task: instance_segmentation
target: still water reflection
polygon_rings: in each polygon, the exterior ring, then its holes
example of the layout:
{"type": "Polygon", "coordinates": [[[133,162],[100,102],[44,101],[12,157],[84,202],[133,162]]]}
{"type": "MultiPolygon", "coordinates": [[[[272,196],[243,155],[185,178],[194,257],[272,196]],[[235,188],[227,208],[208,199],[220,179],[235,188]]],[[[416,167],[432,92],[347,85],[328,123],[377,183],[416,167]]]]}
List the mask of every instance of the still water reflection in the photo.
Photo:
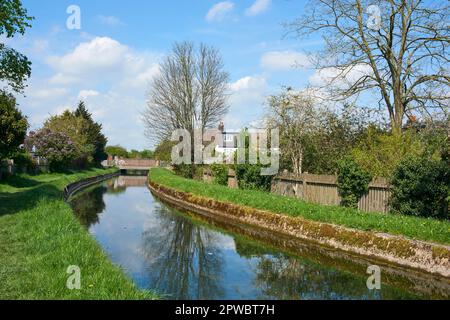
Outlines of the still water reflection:
{"type": "Polygon", "coordinates": [[[145,186],[145,177],[126,177],[122,176],[95,186],[79,194],[71,200],[71,205],[82,223],[87,227],[111,258],[114,263],[121,266],[140,288],[155,290],[171,299],[386,299],[417,298],[414,294],[400,287],[384,285],[380,291],[369,291],[366,286],[365,266],[356,266],[352,269],[365,268],[361,272],[347,271],[300,256],[295,256],[267,247],[259,242],[223,230],[201,222],[166,205],[154,198],[145,186]]]}

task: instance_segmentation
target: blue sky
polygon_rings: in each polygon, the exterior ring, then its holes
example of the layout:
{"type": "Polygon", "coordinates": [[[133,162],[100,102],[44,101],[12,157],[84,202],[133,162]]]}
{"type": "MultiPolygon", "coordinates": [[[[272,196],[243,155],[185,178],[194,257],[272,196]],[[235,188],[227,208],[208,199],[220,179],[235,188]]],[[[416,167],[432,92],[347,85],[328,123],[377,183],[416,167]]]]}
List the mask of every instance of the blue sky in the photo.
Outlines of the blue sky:
{"type": "Polygon", "coordinates": [[[224,120],[228,128],[238,129],[262,117],[264,113],[264,102],[267,95],[278,92],[283,85],[303,88],[315,73],[308,65],[306,52],[320,46],[321,38],[312,38],[306,41],[285,37],[286,29],[281,25],[300,16],[304,7],[304,0],[248,0],[232,1],[188,0],[150,1],[146,0],[112,1],[87,1],[23,0],[24,5],[35,18],[32,29],[28,30],[25,36],[6,40],[8,44],[27,55],[33,61],[33,73],[24,97],[19,98],[20,107],[29,118],[32,129],[38,129],[47,117],[74,107],[79,99],[84,99],[97,121],[102,123],[110,144],[120,144],[128,148],[140,149],[153,147],[153,143],[145,138],[139,113],[145,109],[149,82],[158,71],[158,64],[171,47],[174,42],[188,40],[198,43],[202,42],[217,47],[223,56],[225,68],[230,74],[230,112],[224,120]],[[70,30],[66,28],[67,7],[75,4],[81,8],[81,30],[70,30]]]}

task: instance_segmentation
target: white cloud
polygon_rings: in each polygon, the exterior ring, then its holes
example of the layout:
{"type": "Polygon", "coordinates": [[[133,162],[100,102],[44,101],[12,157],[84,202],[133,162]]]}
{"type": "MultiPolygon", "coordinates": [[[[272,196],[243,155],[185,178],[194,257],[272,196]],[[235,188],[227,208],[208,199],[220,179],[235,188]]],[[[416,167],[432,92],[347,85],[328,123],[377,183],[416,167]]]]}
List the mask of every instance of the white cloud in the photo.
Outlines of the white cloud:
{"type": "Polygon", "coordinates": [[[269,86],[267,80],[264,76],[255,76],[250,76],[244,77],[228,85],[231,92],[230,103],[231,107],[230,112],[226,119],[227,122],[236,128],[245,126],[247,124],[244,119],[254,119],[258,117],[264,103],[269,92],[269,86]]]}
{"type": "Polygon", "coordinates": [[[73,84],[79,82],[79,78],[74,76],[72,76],[62,73],[58,73],[54,75],[49,79],[49,83],[53,85],[68,85],[73,84]]]}
{"type": "Polygon", "coordinates": [[[113,27],[126,25],[120,20],[120,19],[114,16],[109,16],[99,15],[98,18],[101,23],[105,25],[113,27]]]}
{"type": "Polygon", "coordinates": [[[240,79],[235,82],[231,83],[229,86],[232,92],[239,92],[261,88],[266,86],[267,82],[265,78],[261,76],[248,76],[240,79]]]}
{"type": "Polygon", "coordinates": [[[97,74],[103,71],[107,71],[121,63],[129,50],[128,48],[117,41],[107,37],[97,37],[88,42],[82,43],[76,47],[74,51],[63,56],[53,56],[48,59],[49,65],[61,73],[65,73],[69,75],[81,75],[87,73],[87,72],[97,74]]]}
{"type": "Polygon", "coordinates": [[[37,54],[43,53],[48,50],[49,46],[49,40],[45,39],[37,39],[32,42],[32,51],[37,54]]]}
{"type": "Polygon", "coordinates": [[[100,93],[98,91],[94,90],[81,90],[78,95],[78,99],[83,100],[84,100],[90,97],[94,97],[99,95],[100,93]]]}
{"type": "Polygon", "coordinates": [[[144,88],[148,87],[152,79],[160,73],[160,69],[159,65],[155,63],[142,72],[141,72],[136,75],[135,75],[125,78],[122,84],[125,86],[129,86],[135,88],[144,88]]]}
{"type": "Polygon", "coordinates": [[[229,1],[225,1],[216,4],[209,10],[206,16],[206,20],[210,22],[215,21],[221,21],[233,10],[235,5],[233,2],[229,1]]]}
{"type": "Polygon", "coordinates": [[[303,68],[307,67],[311,65],[311,61],[307,55],[296,51],[274,51],[266,53],[262,56],[261,61],[261,66],[266,69],[273,70],[290,70],[296,68],[303,68]]]}
{"type": "Polygon", "coordinates": [[[152,52],[138,51],[113,39],[105,37],[94,37],[83,42],[64,54],[43,58],[53,69],[54,73],[46,78],[37,78],[35,74],[26,91],[26,97],[20,100],[20,104],[27,107],[33,130],[40,128],[44,120],[51,114],[57,114],[67,109],[73,110],[80,99],[85,100],[87,107],[96,121],[102,123],[105,134],[111,144],[121,144],[129,148],[138,149],[152,147],[145,137],[143,124],[140,120],[140,115],[146,104],[146,94],[149,82],[159,71],[158,61],[160,56],[152,52]]]}
{"type": "Polygon", "coordinates": [[[156,61],[158,57],[157,55],[144,52],[137,52],[113,39],[106,37],[97,37],[80,44],[72,51],[62,56],[52,56],[47,59],[47,63],[57,72],[49,79],[50,84],[59,85],[89,84],[91,87],[97,83],[105,84],[106,83],[127,86],[143,89],[148,83],[159,71],[159,67],[156,61]]]}
{"type": "Polygon", "coordinates": [[[366,64],[359,64],[351,68],[347,68],[346,70],[342,71],[339,69],[333,67],[320,69],[315,72],[310,78],[310,83],[314,86],[320,87],[321,86],[333,85],[335,87],[344,88],[350,86],[363,76],[366,75],[371,75],[373,72],[370,66],[366,64]]]}
{"type": "Polygon", "coordinates": [[[68,90],[65,88],[46,88],[42,89],[38,89],[30,90],[28,94],[31,97],[35,99],[57,99],[67,94],[68,90]]]}
{"type": "Polygon", "coordinates": [[[257,0],[252,4],[253,5],[246,10],[246,14],[249,16],[255,16],[260,14],[266,11],[269,7],[271,3],[271,0],[257,0]]]}

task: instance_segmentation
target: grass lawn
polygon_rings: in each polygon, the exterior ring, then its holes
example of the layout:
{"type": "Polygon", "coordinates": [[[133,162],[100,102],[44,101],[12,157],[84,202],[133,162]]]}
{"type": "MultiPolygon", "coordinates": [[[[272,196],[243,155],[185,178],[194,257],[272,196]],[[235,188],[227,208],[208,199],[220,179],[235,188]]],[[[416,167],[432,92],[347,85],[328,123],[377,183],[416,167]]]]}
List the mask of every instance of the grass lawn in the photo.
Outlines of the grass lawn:
{"type": "Polygon", "coordinates": [[[97,243],[75,218],[69,205],[64,202],[62,190],[68,184],[89,177],[113,172],[114,170],[91,169],[90,170],[65,174],[47,174],[35,176],[19,175],[0,181],[0,299],[147,299],[156,298],[153,294],[137,289],[120,268],[113,265],[97,243]],[[80,266],[81,272],[81,290],[70,290],[65,286],[69,276],[66,272],[70,265],[80,266]]]}
{"type": "Polygon", "coordinates": [[[230,189],[226,187],[182,178],[165,169],[151,169],[150,179],[159,184],[181,191],[222,201],[269,211],[296,217],[300,217],[311,220],[339,225],[362,230],[369,230],[404,236],[415,239],[450,245],[450,221],[441,221],[416,217],[376,213],[364,213],[357,210],[333,206],[327,206],[307,203],[300,200],[258,191],[230,189]]]}

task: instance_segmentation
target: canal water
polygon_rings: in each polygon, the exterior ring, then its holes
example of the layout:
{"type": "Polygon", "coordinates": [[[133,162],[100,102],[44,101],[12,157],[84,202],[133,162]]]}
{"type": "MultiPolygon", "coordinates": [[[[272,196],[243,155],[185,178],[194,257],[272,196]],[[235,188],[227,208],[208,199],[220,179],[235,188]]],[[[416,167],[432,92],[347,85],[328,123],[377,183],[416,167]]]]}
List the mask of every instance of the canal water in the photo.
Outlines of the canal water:
{"type": "Polygon", "coordinates": [[[381,277],[381,290],[369,290],[366,283],[369,276],[366,272],[370,262],[338,256],[310,245],[300,244],[295,251],[291,249],[297,245],[286,245],[290,241],[281,241],[279,237],[255,230],[245,232],[223,222],[207,221],[189,213],[183,213],[163,203],[153,196],[145,185],[146,177],[121,176],[91,187],[73,197],[70,203],[80,221],[96,239],[115,264],[121,266],[140,288],[155,291],[169,299],[290,299],[392,299],[447,298],[448,286],[440,280],[426,278],[387,267],[381,270],[390,270],[381,277]]]}

